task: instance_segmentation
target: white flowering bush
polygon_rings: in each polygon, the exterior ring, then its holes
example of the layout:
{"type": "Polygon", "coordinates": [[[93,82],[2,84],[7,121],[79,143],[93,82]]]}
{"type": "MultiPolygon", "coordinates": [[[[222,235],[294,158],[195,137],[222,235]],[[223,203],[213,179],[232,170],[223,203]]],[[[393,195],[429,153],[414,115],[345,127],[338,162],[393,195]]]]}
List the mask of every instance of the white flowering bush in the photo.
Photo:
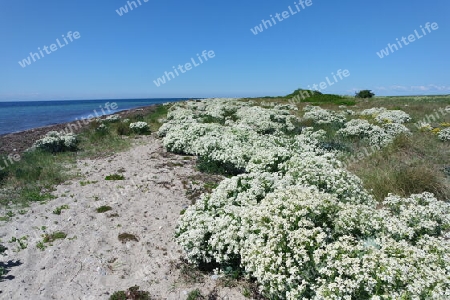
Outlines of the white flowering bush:
{"type": "Polygon", "coordinates": [[[375,108],[366,109],[360,112],[359,115],[363,116],[367,116],[373,118],[376,122],[381,123],[397,123],[402,124],[410,121],[411,117],[405,112],[401,110],[387,110],[386,108],[382,107],[373,107],[375,108]]]}
{"type": "Polygon", "coordinates": [[[388,135],[394,137],[402,134],[407,135],[411,135],[411,133],[409,129],[405,126],[403,124],[397,123],[384,123],[386,124],[382,124],[381,126],[388,135]]]}
{"type": "Polygon", "coordinates": [[[370,145],[382,146],[386,145],[393,140],[393,136],[389,135],[384,129],[379,126],[371,124],[367,120],[359,119],[353,119],[346,123],[343,128],[338,130],[336,134],[348,137],[367,140],[370,145]]]}
{"type": "Polygon", "coordinates": [[[150,130],[148,125],[146,122],[138,121],[139,122],[130,123],[129,127],[132,131],[136,133],[141,134],[148,132],[150,130]]]}
{"type": "Polygon", "coordinates": [[[402,124],[398,123],[385,123],[379,126],[372,124],[368,121],[363,119],[353,119],[346,123],[343,128],[338,130],[337,134],[345,137],[354,138],[362,140],[366,140],[372,146],[385,146],[392,142],[396,136],[398,136],[402,134],[409,135],[411,134],[409,129],[402,124]]]}
{"type": "Polygon", "coordinates": [[[402,124],[410,121],[412,119],[411,118],[408,114],[401,110],[386,110],[376,115],[375,120],[379,123],[397,123],[402,124]]]}
{"type": "Polygon", "coordinates": [[[198,263],[203,262],[209,263],[213,261],[227,265],[239,266],[240,254],[243,240],[247,237],[242,233],[242,215],[248,207],[256,206],[266,194],[273,191],[276,186],[283,186],[281,176],[271,173],[252,173],[242,174],[222,181],[211,195],[204,195],[192,206],[187,209],[181,219],[175,235],[179,244],[183,246],[190,261],[198,263]]]}
{"type": "Polygon", "coordinates": [[[450,141],[450,127],[447,127],[447,128],[440,130],[437,135],[438,135],[438,138],[442,141],[450,141]]]}
{"type": "Polygon", "coordinates": [[[329,110],[327,110],[317,106],[306,106],[304,109],[306,112],[303,117],[306,120],[312,120],[317,124],[329,124],[334,123],[341,124],[345,122],[345,117],[343,114],[329,110]]]}
{"type": "MultiPolygon", "coordinates": [[[[388,195],[381,204],[376,202],[357,176],[347,171],[337,158],[338,152],[325,150],[321,145],[328,133],[307,127],[297,131],[296,119],[288,114],[289,109],[268,105],[261,107],[231,99],[209,99],[174,104],[159,132],[168,151],[197,155],[201,158],[240,170],[240,174],[224,179],[212,193],[203,195],[182,214],[175,232],[176,241],[182,246],[190,263],[215,265],[221,270],[233,270],[243,273],[259,282],[262,293],[270,299],[450,299],[450,204],[436,199],[431,193],[425,193],[403,197],[388,195]]],[[[375,125],[366,120],[355,119],[347,122],[338,134],[367,140],[372,145],[386,145],[398,134],[410,134],[408,129],[399,122],[390,121],[375,125]]],[[[322,124],[344,124],[344,115],[310,107],[305,114],[322,124]]],[[[386,109],[366,112],[374,118],[386,109]]]]}
{"type": "Polygon", "coordinates": [[[43,138],[39,140],[34,143],[30,150],[35,150],[37,149],[54,153],[59,152],[69,151],[73,151],[77,149],[78,142],[79,142],[76,135],[71,133],[67,133],[54,131],[49,131],[43,138]]]}
{"type": "Polygon", "coordinates": [[[327,153],[323,155],[317,155],[317,153],[305,152],[297,154],[281,165],[282,172],[290,181],[291,185],[303,185],[314,186],[321,191],[334,195],[342,202],[349,202],[361,204],[375,204],[374,199],[366,192],[360,179],[343,168],[343,163],[336,159],[334,153],[327,153]]]}

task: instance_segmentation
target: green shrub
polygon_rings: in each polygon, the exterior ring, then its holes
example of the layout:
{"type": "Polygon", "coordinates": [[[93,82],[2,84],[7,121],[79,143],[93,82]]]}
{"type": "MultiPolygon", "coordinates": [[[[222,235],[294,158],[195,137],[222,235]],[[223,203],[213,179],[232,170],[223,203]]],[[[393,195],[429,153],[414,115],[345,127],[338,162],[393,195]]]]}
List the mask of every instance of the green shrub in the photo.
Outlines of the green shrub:
{"type": "Polygon", "coordinates": [[[6,181],[7,178],[9,174],[8,170],[4,169],[0,169],[0,185],[5,181],[6,181]]]}
{"type": "Polygon", "coordinates": [[[129,126],[130,130],[134,132],[135,133],[139,134],[143,134],[148,133],[150,128],[146,122],[138,121],[139,122],[131,123],[129,126]]]}
{"type": "Polygon", "coordinates": [[[116,131],[118,135],[130,135],[132,131],[131,130],[129,126],[129,124],[125,123],[119,123],[117,126],[116,131]]]}
{"type": "Polygon", "coordinates": [[[228,176],[232,176],[244,173],[244,170],[236,168],[232,163],[215,161],[205,157],[201,156],[200,156],[197,161],[197,168],[200,172],[204,172],[204,173],[221,175],[228,176]]]}
{"type": "Polygon", "coordinates": [[[370,91],[372,90],[362,90],[360,91],[356,93],[355,92],[355,97],[358,98],[371,98],[376,95],[370,91]]]}

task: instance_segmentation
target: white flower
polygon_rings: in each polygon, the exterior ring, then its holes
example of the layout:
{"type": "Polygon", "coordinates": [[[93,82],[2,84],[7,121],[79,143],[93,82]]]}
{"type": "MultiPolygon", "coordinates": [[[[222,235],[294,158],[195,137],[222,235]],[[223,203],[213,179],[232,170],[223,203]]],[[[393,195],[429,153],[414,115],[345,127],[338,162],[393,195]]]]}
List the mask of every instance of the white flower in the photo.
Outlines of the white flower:
{"type": "Polygon", "coordinates": [[[387,123],[380,126],[371,124],[367,120],[357,119],[353,119],[346,123],[343,128],[337,131],[337,134],[347,137],[351,137],[355,138],[364,139],[368,141],[370,145],[375,146],[385,146],[392,142],[397,135],[404,134],[410,134],[410,130],[403,125],[398,123],[387,123]]]}
{"type": "Polygon", "coordinates": [[[438,132],[438,138],[443,141],[450,141],[450,127],[446,127],[448,128],[443,129],[438,132]]]}
{"type": "Polygon", "coordinates": [[[379,123],[398,123],[400,124],[408,122],[412,119],[411,118],[408,114],[403,111],[399,110],[387,110],[378,114],[375,118],[375,120],[379,123]]]}
{"type": "Polygon", "coordinates": [[[129,128],[135,132],[138,133],[144,133],[149,131],[149,127],[147,123],[146,122],[138,121],[139,122],[131,123],[130,122],[129,128]]]}
{"type": "MultiPolygon", "coordinates": [[[[272,299],[429,299],[449,298],[450,292],[450,204],[436,199],[431,193],[416,194],[406,198],[390,195],[381,203],[377,203],[363,185],[360,179],[346,170],[333,152],[324,150],[321,145],[327,135],[326,131],[309,128],[297,128],[297,117],[289,115],[290,108],[266,104],[261,108],[250,102],[242,102],[237,99],[207,99],[174,104],[170,109],[167,122],[159,130],[165,147],[170,151],[198,155],[221,166],[233,167],[240,174],[223,180],[211,194],[204,194],[181,216],[176,231],[176,240],[183,248],[189,261],[197,263],[213,263],[219,266],[218,274],[226,268],[241,268],[251,277],[255,278],[263,291],[272,299]]],[[[338,131],[339,135],[363,139],[374,145],[388,145],[398,134],[410,134],[408,129],[399,121],[407,119],[402,113],[394,113],[397,119],[378,125],[357,118],[348,122],[338,131]]],[[[305,116],[320,124],[333,123],[344,124],[344,114],[307,106],[305,116]]],[[[386,111],[383,107],[362,112],[375,118],[386,111]]]]}
{"type": "Polygon", "coordinates": [[[344,122],[345,122],[345,118],[342,114],[334,112],[334,111],[323,109],[321,107],[315,106],[306,106],[304,109],[306,112],[303,117],[303,118],[307,120],[309,119],[313,120],[316,124],[325,124],[336,123],[340,124],[344,122]]]}
{"type": "Polygon", "coordinates": [[[51,152],[53,153],[57,152],[70,151],[76,150],[78,142],[79,142],[76,135],[71,133],[66,133],[62,132],[60,133],[56,131],[50,131],[41,139],[35,142],[29,150],[33,151],[34,150],[38,149],[51,152]]]}

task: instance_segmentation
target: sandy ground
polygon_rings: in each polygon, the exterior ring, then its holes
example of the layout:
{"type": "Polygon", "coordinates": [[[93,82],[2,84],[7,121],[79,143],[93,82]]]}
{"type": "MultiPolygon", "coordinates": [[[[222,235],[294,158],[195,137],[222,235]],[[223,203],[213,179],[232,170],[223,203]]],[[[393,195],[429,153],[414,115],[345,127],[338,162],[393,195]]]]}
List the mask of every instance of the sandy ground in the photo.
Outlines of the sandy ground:
{"type": "Polygon", "coordinates": [[[76,163],[80,178],[56,187],[55,199],[43,204],[33,204],[25,214],[17,214],[10,222],[0,222],[0,239],[8,249],[4,256],[0,256],[1,261],[9,266],[9,272],[0,284],[0,299],[108,299],[113,292],[138,285],[140,290],[149,291],[152,299],[187,299],[187,293],[199,287],[205,297],[213,290],[217,291],[218,297],[209,299],[245,299],[238,287],[230,288],[223,286],[215,276],[198,274],[186,271],[180,261],[183,252],[173,240],[173,233],[181,211],[191,203],[186,194],[186,188],[192,192],[192,178],[203,175],[194,170],[195,158],[174,155],[163,151],[161,141],[152,136],[145,136],[137,140],[134,147],[128,151],[105,158],[93,160],[81,160],[76,163]],[[43,239],[43,235],[59,231],[67,234],[67,238],[44,244],[46,249],[40,250],[37,246],[43,239]],[[135,235],[138,241],[121,242],[117,236],[123,232],[135,235]],[[124,174],[125,181],[107,181],[104,177],[114,173],[124,174]],[[10,242],[13,237],[17,238],[26,237],[23,241],[27,246],[19,251],[19,242],[10,242]],[[104,205],[111,206],[113,210],[98,214],[96,209],[104,205]],[[69,206],[58,215],[52,211],[63,205],[69,206]]]}

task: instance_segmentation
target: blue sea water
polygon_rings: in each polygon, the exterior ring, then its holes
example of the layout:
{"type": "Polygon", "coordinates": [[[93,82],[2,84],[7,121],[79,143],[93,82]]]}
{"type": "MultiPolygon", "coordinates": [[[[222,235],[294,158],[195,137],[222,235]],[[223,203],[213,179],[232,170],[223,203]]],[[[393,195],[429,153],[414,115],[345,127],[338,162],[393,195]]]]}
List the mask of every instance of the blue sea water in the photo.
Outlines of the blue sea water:
{"type": "Polygon", "coordinates": [[[77,119],[87,118],[91,115],[103,115],[134,108],[157,104],[187,100],[187,98],[166,98],[162,99],[128,99],[106,100],[82,100],[48,101],[27,101],[5,102],[0,102],[0,135],[11,133],[44,126],[74,121],[77,119]],[[114,102],[117,106],[117,110],[109,110],[105,107],[109,101],[110,107],[114,102]]]}

